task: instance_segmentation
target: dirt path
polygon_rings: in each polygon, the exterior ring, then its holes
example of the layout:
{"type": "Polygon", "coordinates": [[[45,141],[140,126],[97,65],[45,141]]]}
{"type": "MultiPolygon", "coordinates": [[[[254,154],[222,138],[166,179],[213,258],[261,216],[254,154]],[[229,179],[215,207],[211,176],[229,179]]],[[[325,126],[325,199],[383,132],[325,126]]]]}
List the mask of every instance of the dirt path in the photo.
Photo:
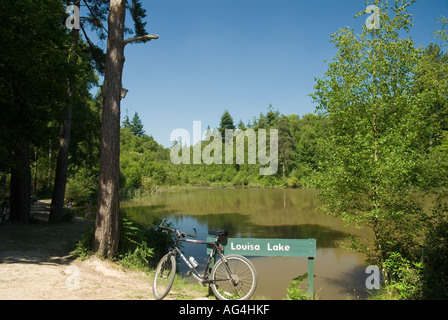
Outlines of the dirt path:
{"type": "Polygon", "coordinates": [[[94,222],[77,218],[73,223],[63,223],[59,225],[50,225],[45,222],[48,216],[49,201],[38,201],[33,207],[35,219],[43,221],[31,225],[16,225],[7,221],[0,229],[0,299],[10,299],[14,300],[23,299],[35,300],[82,299],[96,300],[101,299],[153,299],[150,276],[142,272],[130,271],[108,261],[104,261],[96,257],[92,257],[84,261],[76,260],[70,253],[86,228],[94,222]]]}

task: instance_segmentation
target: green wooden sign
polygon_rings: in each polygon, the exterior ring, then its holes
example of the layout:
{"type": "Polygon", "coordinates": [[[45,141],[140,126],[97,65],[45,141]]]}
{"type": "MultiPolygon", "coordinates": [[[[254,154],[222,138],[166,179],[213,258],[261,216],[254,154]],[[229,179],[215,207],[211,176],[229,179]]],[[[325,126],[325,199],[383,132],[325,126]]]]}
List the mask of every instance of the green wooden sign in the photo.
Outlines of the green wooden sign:
{"type": "Polygon", "coordinates": [[[316,239],[262,239],[240,238],[229,238],[224,248],[225,253],[229,254],[233,253],[245,256],[277,256],[300,257],[316,257],[316,239]]]}
{"type": "MultiPolygon", "coordinates": [[[[314,281],[314,259],[316,256],[316,239],[268,239],[246,238],[228,238],[226,243],[222,243],[223,249],[225,254],[239,254],[245,256],[273,256],[296,257],[304,257],[308,258],[308,295],[313,299],[314,281]]],[[[214,242],[214,238],[208,238],[208,241],[214,242]]]]}

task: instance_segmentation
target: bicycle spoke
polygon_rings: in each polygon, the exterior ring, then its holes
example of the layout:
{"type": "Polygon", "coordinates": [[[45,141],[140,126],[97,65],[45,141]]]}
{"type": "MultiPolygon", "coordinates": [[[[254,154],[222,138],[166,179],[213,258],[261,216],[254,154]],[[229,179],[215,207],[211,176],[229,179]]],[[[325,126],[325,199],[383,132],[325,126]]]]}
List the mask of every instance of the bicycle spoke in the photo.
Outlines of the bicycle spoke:
{"type": "Polygon", "coordinates": [[[168,293],[173,283],[176,269],[175,258],[171,255],[167,253],[160,261],[156,269],[153,284],[153,294],[156,299],[163,299],[168,293]]]}
{"type": "Polygon", "coordinates": [[[214,269],[213,276],[214,283],[212,285],[213,290],[219,299],[248,299],[253,293],[255,289],[257,280],[256,279],[256,272],[252,264],[246,258],[236,255],[230,255],[226,257],[227,264],[222,261],[218,263],[214,269]],[[221,281],[221,279],[226,279],[225,281],[221,281]]]}

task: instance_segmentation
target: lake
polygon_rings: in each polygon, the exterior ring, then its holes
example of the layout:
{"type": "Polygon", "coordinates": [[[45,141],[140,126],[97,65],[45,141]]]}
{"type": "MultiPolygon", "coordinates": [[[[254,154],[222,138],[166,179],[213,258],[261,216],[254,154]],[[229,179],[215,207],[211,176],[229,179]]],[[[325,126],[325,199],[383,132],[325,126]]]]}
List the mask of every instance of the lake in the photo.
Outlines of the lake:
{"type": "MultiPolygon", "coordinates": [[[[368,237],[368,230],[345,227],[343,222],[338,218],[324,214],[318,209],[321,204],[316,198],[317,192],[312,190],[292,189],[191,189],[180,191],[159,193],[143,201],[122,202],[121,206],[131,218],[142,223],[151,224],[155,218],[166,218],[176,228],[189,233],[193,233],[193,228],[197,229],[199,239],[206,239],[208,229],[227,229],[231,238],[316,239],[317,251],[314,267],[315,280],[314,289],[319,299],[325,300],[365,298],[366,294],[365,280],[369,275],[365,273],[364,256],[341,247],[336,243],[347,240],[350,233],[357,237],[368,237]]],[[[287,293],[286,289],[293,279],[307,272],[307,258],[285,257],[250,257],[258,272],[258,286],[253,298],[284,299],[287,293]]],[[[206,249],[204,245],[183,244],[183,251],[186,256],[194,256],[201,265],[206,257],[206,249]]]]}

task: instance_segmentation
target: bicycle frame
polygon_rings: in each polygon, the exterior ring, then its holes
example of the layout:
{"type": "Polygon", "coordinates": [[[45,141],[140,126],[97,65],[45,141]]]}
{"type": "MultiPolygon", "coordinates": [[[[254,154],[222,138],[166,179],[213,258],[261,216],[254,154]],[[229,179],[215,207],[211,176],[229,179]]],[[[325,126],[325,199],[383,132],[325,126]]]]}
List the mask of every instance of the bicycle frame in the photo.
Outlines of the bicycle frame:
{"type": "Polygon", "coordinates": [[[207,277],[209,277],[210,265],[215,256],[219,255],[222,260],[226,262],[225,256],[224,255],[219,247],[218,240],[213,242],[187,239],[183,238],[178,238],[173,248],[170,253],[175,255],[176,257],[178,254],[187,265],[192,276],[203,284],[205,284],[220,281],[225,281],[231,279],[231,272],[226,263],[225,266],[229,276],[229,278],[225,279],[217,279],[211,280],[207,277]],[[202,244],[213,247],[208,257],[206,267],[203,275],[201,276],[195,268],[191,264],[185,256],[181,251],[178,246],[179,242],[185,242],[197,244],[202,244]]]}

